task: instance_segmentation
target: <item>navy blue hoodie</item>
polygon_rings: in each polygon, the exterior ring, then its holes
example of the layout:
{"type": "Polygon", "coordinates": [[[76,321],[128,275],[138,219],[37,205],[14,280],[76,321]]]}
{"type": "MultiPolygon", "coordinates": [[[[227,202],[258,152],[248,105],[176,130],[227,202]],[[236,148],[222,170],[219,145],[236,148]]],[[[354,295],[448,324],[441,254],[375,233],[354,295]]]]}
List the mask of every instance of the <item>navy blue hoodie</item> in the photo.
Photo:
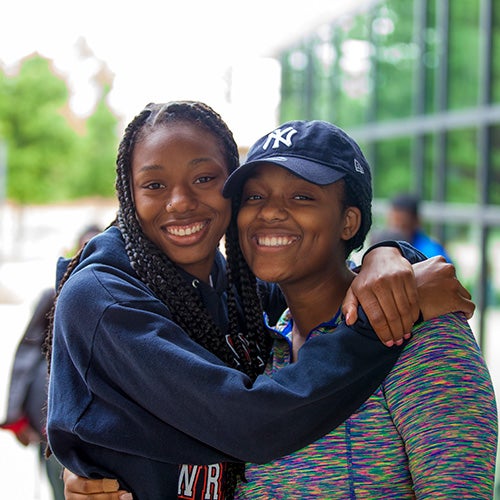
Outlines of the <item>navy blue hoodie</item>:
{"type": "MultiPolygon", "coordinates": [[[[178,498],[179,464],[210,464],[233,461],[267,462],[301,448],[324,435],[346,419],[378,386],[392,367],[402,349],[385,347],[374,334],[364,316],[354,327],[340,326],[335,335],[320,336],[309,341],[301,348],[297,362],[281,370],[271,378],[261,375],[253,382],[243,373],[229,367],[190,338],[172,319],[168,307],[157,299],[131,268],[119,230],[112,227],[88,243],[77,267],[61,291],[56,310],[48,406],[48,438],[51,449],[62,464],[77,474],[88,477],[117,477],[123,488],[132,492],[136,500],[178,498]]],[[[212,299],[202,296],[215,319],[224,317],[212,299]]],[[[224,277],[219,256],[218,272],[224,277]]],[[[221,287],[214,289],[223,300],[221,287]]]]}

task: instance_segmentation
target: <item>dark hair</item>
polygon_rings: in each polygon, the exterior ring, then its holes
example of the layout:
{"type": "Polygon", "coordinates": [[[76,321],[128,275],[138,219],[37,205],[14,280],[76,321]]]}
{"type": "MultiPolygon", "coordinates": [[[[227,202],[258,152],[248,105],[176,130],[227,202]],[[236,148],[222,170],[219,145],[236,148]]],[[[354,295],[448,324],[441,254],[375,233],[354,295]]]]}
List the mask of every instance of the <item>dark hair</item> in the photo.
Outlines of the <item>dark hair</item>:
{"type": "Polygon", "coordinates": [[[351,238],[345,242],[345,259],[354,251],[361,249],[372,224],[372,199],[373,195],[371,185],[367,185],[363,183],[359,183],[351,174],[344,177],[344,184],[343,209],[353,206],[359,208],[361,213],[361,224],[356,234],[351,238]]]}
{"type": "MultiPolygon", "coordinates": [[[[132,267],[139,277],[170,310],[175,321],[198,343],[215,354],[229,365],[241,370],[254,379],[263,371],[269,355],[271,339],[264,325],[261,305],[257,290],[255,277],[244,261],[238,241],[236,219],[233,214],[225,239],[228,264],[228,297],[229,337],[228,340],[215,323],[198,295],[179,272],[178,268],[143,232],[137,219],[131,188],[131,176],[132,156],[135,144],[155,129],[177,123],[193,124],[213,135],[225,156],[229,173],[239,166],[238,150],[232,134],[224,121],[211,107],[197,101],[179,101],[162,104],[149,104],[127,126],[118,149],[116,188],[119,204],[116,224],[121,231],[132,267]],[[238,310],[236,296],[240,297],[244,315],[243,325],[238,310]]],[[[244,464],[229,463],[227,468],[226,499],[233,496],[238,477],[244,475],[244,464]]],[[[78,254],[70,265],[61,285],[65,282],[78,261],[78,254]]]]}

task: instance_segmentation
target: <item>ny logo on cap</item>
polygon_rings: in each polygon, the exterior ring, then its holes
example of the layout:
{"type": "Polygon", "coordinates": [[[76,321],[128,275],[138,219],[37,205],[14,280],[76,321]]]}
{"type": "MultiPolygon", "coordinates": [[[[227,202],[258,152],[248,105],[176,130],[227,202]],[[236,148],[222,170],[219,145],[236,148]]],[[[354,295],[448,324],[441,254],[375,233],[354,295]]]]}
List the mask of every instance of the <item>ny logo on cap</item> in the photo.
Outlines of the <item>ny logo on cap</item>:
{"type": "Polygon", "coordinates": [[[262,147],[265,151],[269,147],[270,143],[274,140],[272,147],[273,149],[277,149],[281,143],[288,147],[292,146],[291,137],[298,132],[292,127],[288,127],[282,130],[277,129],[269,134],[265,142],[262,147]]]}

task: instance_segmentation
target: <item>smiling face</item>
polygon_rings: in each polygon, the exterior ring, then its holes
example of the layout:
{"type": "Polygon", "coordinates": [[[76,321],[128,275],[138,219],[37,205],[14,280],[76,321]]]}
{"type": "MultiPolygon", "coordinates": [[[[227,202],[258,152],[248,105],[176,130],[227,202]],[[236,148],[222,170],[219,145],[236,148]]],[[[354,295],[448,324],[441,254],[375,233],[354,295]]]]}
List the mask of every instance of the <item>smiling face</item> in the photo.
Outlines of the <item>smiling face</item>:
{"type": "Polygon", "coordinates": [[[240,243],[244,256],[253,272],[260,278],[267,281],[278,282],[282,287],[307,280],[308,286],[314,286],[345,271],[344,241],[352,237],[359,228],[360,210],[354,207],[343,208],[343,181],[323,186],[319,186],[306,181],[271,163],[263,163],[255,168],[253,175],[247,180],[243,188],[241,206],[238,217],[238,225],[240,236],[240,243]]]}
{"type": "Polygon", "coordinates": [[[135,144],[132,158],[132,189],[138,219],[145,235],[159,247],[172,261],[197,278],[207,281],[214,259],[217,246],[229,223],[231,214],[230,201],[222,196],[222,189],[228,170],[224,155],[214,135],[192,124],[175,122],[171,125],[161,125],[135,144]]]}

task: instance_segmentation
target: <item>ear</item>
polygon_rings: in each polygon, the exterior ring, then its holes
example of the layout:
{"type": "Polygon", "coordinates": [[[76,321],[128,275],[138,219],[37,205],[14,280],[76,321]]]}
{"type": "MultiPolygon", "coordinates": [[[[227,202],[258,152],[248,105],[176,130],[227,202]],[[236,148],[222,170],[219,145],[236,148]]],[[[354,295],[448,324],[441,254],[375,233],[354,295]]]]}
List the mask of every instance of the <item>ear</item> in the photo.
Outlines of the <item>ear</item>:
{"type": "Polygon", "coordinates": [[[361,210],[357,207],[352,206],[346,208],[344,212],[344,225],[341,236],[343,240],[347,241],[348,240],[355,236],[359,229],[361,224],[361,210]]]}

